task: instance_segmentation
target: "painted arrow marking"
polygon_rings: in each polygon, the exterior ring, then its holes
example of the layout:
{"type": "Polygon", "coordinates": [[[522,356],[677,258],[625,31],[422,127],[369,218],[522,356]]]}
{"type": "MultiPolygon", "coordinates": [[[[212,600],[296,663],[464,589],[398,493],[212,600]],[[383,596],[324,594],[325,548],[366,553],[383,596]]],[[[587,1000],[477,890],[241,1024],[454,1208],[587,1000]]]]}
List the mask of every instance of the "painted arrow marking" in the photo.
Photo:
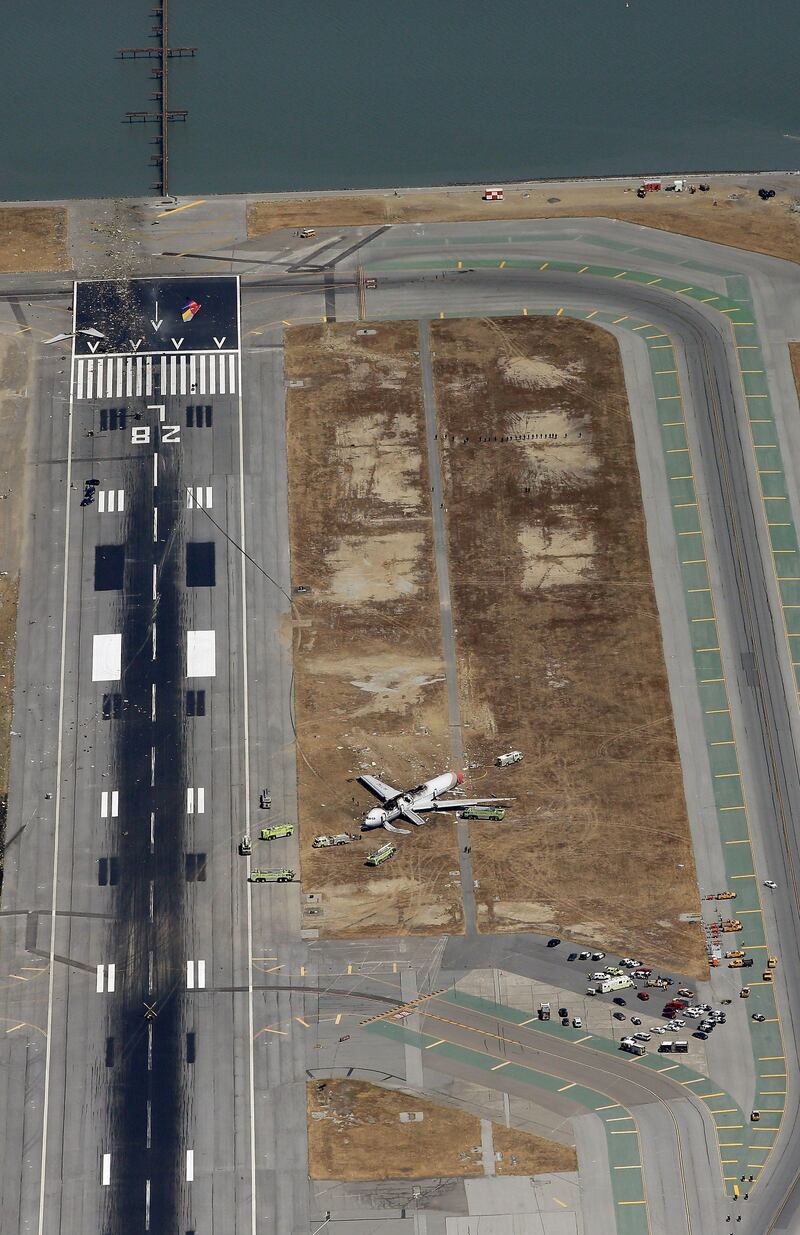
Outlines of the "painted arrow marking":
{"type": "Polygon", "coordinates": [[[158,302],[156,298],[155,303],[154,319],[150,319],[151,324],[156,331],[160,330],[163,320],[158,318],[158,302]]]}
{"type": "Polygon", "coordinates": [[[226,336],[223,336],[221,340],[214,335],[214,341],[218,348],[218,349],[222,347],[226,340],[226,336]]]}
{"type": "Polygon", "coordinates": [[[99,346],[99,341],[94,343],[90,342],[87,344],[91,352],[94,354],[97,350],[99,346]]]}
{"type": "Polygon", "coordinates": [[[183,337],[177,340],[173,337],[171,340],[175,348],[178,349],[180,348],[184,340],[183,337]]]}
{"type": "Polygon", "coordinates": [[[144,341],[140,338],[140,339],[134,342],[133,340],[129,340],[129,344],[131,348],[135,353],[144,341]]]}

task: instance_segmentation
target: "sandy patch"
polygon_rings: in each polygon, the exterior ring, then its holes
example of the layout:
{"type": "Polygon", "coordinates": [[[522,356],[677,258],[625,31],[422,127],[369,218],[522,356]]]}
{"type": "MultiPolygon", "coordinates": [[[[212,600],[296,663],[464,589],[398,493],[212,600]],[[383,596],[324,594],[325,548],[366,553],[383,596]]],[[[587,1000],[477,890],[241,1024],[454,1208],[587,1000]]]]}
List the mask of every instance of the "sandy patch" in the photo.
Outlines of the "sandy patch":
{"type": "Polygon", "coordinates": [[[329,584],[324,593],[324,598],[335,603],[347,605],[368,601],[383,602],[402,597],[408,599],[417,593],[419,585],[417,577],[419,555],[423,545],[423,534],[416,530],[408,530],[367,537],[363,536],[343,537],[325,559],[330,571],[329,584]]]}
{"type": "Polygon", "coordinates": [[[529,524],[518,529],[518,539],[523,551],[525,561],[522,586],[525,591],[535,591],[542,587],[550,587],[581,582],[586,578],[594,563],[595,543],[592,532],[575,526],[571,528],[552,528],[529,524]]]}
{"type": "Polygon", "coordinates": [[[498,368],[505,379],[515,385],[533,389],[542,388],[559,388],[574,382],[578,379],[583,367],[579,362],[571,362],[562,367],[541,359],[523,355],[501,356],[498,360],[498,368]]]}

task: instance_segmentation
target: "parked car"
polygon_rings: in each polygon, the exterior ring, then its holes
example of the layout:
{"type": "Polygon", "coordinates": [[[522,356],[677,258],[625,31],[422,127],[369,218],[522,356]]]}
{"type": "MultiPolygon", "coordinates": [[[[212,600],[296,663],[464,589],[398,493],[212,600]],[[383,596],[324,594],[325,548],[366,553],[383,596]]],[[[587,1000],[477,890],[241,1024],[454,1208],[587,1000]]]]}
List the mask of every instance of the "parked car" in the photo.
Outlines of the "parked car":
{"type": "Polygon", "coordinates": [[[626,1020],[626,1014],[616,1010],[613,1014],[613,1017],[618,1020],[626,1020]]]}
{"type": "Polygon", "coordinates": [[[626,1006],[626,998],[619,996],[614,997],[613,1001],[616,1005],[621,1006],[626,1006]]]}
{"type": "Polygon", "coordinates": [[[561,1017],[561,1023],[563,1027],[568,1027],[570,1023],[569,1016],[561,1017]]]}
{"type": "Polygon", "coordinates": [[[572,1018],[572,1027],[578,1029],[583,1028],[582,1018],[577,1016],[572,1018]]]}
{"type": "Polygon", "coordinates": [[[641,1025],[642,1021],[640,1017],[636,1016],[631,1016],[631,1023],[634,1025],[641,1025]]]}
{"type": "Polygon", "coordinates": [[[597,961],[604,959],[606,955],[603,951],[592,952],[592,960],[597,961]]]}
{"type": "Polygon", "coordinates": [[[554,938],[549,939],[546,946],[549,948],[553,948],[559,945],[561,941],[559,938],[554,938]]]}
{"type": "Polygon", "coordinates": [[[637,998],[643,1001],[648,1001],[650,997],[648,991],[638,991],[637,994],[637,998]]]}
{"type": "Polygon", "coordinates": [[[574,962],[578,958],[578,954],[576,952],[572,952],[567,956],[567,961],[574,962]]]}
{"type": "Polygon", "coordinates": [[[760,1013],[755,1013],[752,1015],[752,1019],[757,1022],[764,1022],[766,1018],[764,1014],[760,1013]]]}
{"type": "Polygon", "coordinates": [[[558,1015],[563,1018],[568,1016],[568,1011],[566,1007],[561,1007],[558,1011],[558,1015]]]}
{"type": "Polygon", "coordinates": [[[707,1040],[708,1036],[707,1032],[700,1030],[696,1030],[692,1036],[698,1039],[703,1040],[707,1040]]]}

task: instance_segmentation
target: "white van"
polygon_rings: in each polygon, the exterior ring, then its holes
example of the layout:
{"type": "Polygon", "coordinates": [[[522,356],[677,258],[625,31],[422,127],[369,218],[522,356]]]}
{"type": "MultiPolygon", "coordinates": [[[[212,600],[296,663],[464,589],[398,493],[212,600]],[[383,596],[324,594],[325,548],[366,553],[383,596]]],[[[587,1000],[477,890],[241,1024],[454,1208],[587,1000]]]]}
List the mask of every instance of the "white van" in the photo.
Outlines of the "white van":
{"type": "Polygon", "coordinates": [[[522,761],[523,757],[522,751],[514,750],[496,757],[495,766],[508,766],[522,761]]]}

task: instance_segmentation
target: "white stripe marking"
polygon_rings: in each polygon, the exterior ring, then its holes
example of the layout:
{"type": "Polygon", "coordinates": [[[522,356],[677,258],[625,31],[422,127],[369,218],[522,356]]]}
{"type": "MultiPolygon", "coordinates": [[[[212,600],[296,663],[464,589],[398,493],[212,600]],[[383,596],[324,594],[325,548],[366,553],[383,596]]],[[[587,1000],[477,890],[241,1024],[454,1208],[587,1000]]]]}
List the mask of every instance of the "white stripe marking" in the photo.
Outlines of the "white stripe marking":
{"type": "Polygon", "coordinates": [[[114,963],[110,963],[108,966],[107,975],[107,989],[109,993],[113,992],[115,989],[115,973],[116,967],[114,963]]]}
{"type": "Polygon", "coordinates": [[[194,813],[194,787],[187,787],[187,813],[191,814],[194,813]]]}
{"type": "Polygon", "coordinates": [[[198,988],[205,988],[206,984],[206,965],[205,960],[197,960],[197,984],[198,988]]]}
{"type": "Polygon", "coordinates": [[[197,374],[196,355],[192,353],[189,358],[189,371],[190,393],[195,393],[197,382],[197,374]]]}
{"type": "Polygon", "coordinates": [[[219,367],[219,394],[226,394],[226,372],[225,357],[220,355],[218,359],[219,367]]]}
{"type": "Polygon", "coordinates": [[[102,1186],[109,1186],[111,1175],[111,1153],[104,1153],[102,1159],[102,1186]]]}
{"type": "Polygon", "coordinates": [[[206,354],[200,354],[199,361],[199,387],[200,393],[205,393],[206,389],[206,354]]]}
{"type": "Polygon", "coordinates": [[[179,358],[180,382],[180,392],[182,395],[187,393],[187,359],[185,355],[181,355],[179,358]]]}
{"type": "Polygon", "coordinates": [[[128,399],[133,395],[133,384],[134,362],[132,357],[127,357],[125,364],[125,394],[128,399]]]}
{"type": "Polygon", "coordinates": [[[158,484],[158,451],[154,452],[153,467],[153,482],[155,488],[158,484]]]}
{"type": "Polygon", "coordinates": [[[186,965],[186,973],[187,989],[194,989],[195,982],[194,965],[194,960],[187,960],[186,965]]]}
{"type": "Polygon", "coordinates": [[[124,490],[121,489],[117,491],[117,509],[119,513],[123,512],[124,508],[124,490]]]}
{"type": "Polygon", "coordinates": [[[118,817],[119,811],[119,792],[115,790],[111,792],[111,814],[112,818],[118,817]]]}
{"type": "Polygon", "coordinates": [[[104,990],[104,964],[97,964],[96,983],[96,993],[102,993],[104,990]]]}
{"type": "Polygon", "coordinates": [[[104,362],[103,358],[98,357],[95,362],[96,366],[95,377],[95,385],[96,397],[99,399],[103,397],[104,389],[104,362]]]}
{"type": "Polygon", "coordinates": [[[94,359],[89,359],[86,363],[86,398],[90,400],[93,396],[94,386],[94,359]]]}
{"type": "Polygon", "coordinates": [[[143,358],[137,356],[135,361],[136,373],[135,393],[137,397],[141,397],[143,390],[143,358]]]}
{"type": "Polygon", "coordinates": [[[106,494],[104,490],[100,490],[98,497],[98,507],[99,513],[105,513],[105,508],[106,494]]]}
{"type": "Polygon", "coordinates": [[[236,357],[232,352],[228,357],[229,371],[229,378],[228,389],[231,394],[235,393],[236,385],[236,357]]]}
{"type": "Polygon", "coordinates": [[[121,676],[121,633],[93,635],[92,677],[92,681],[118,681],[121,676]]]}
{"type": "Polygon", "coordinates": [[[205,793],[204,788],[200,787],[197,790],[197,813],[204,813],[205,793]]]}
{"type": "Polygon", "coordinates": [[[79,360],[77,363],[77,389],[76,396],[78,400],[83,399],[84,386],[85,366],[83,361],[79,360]]]}
{"type": "Polygon", "coordinates": [[[189,678],[198,677],[215,676],[216,670],[215,645],[215,630],[188,630],[187,635],[187,664],[186,673],[189,678]]]}
{"type": "Polygon", "coordinates": [[[187,1182],[193,1182],[194,1178],[194,1150],[186,1150],[186,1176],[187,1182]]]}
{"type": "Polygon", "coordinates": [[[208,393],[212,394],[216,394],[216,357],[212,355],[209,358],[209,376],[208,393]]]}

